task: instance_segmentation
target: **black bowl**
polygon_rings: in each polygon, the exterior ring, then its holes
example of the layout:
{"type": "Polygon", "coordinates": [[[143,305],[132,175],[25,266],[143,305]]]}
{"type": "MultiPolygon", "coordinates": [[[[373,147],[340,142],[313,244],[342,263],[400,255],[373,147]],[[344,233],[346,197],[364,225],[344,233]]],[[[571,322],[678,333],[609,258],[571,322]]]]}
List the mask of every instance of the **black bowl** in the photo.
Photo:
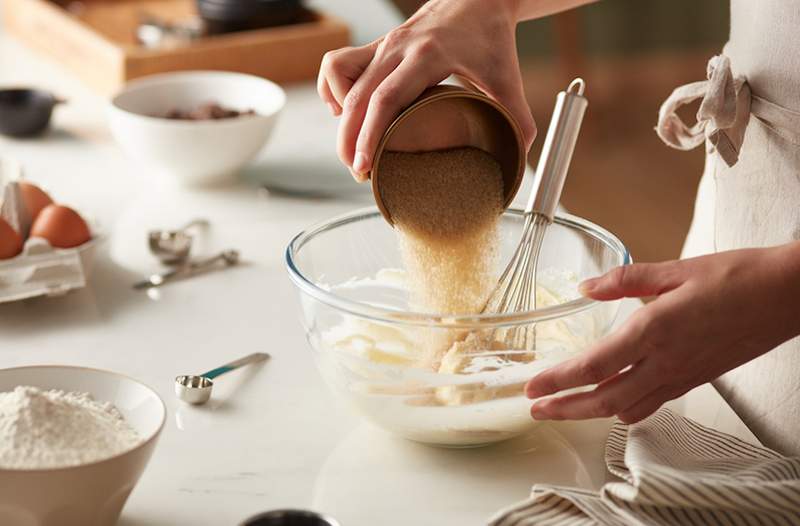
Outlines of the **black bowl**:
{"type": "Polygon", "coordinates": [[[284,510],[275,510],[259,514],[246,519],[240,526],[339,526],[339,523],[333,519],[311,511],[305,510],[300,510],[286,509],[284,510]]]}
{"type": "Polygon", "coordinates": [[[291,24],[298,21],[305,12],[301,0],[197,0],[198,11],[205,22],[209,33],[213,34],[255,29],[291,24]]]}
{"type": "Polygon", "coordinates": [[[254,29],[289,24],[298,20],[305,11],[298,0],[271,0],[267,1],[249,0],[197,0],[198,11],[203,19],[212,23],[226,23],[231,26],[232,31],[234,26],[243,29],[254,29]]]}
{"type": "Polygon", "coordinates": [[[0,133],[14,137],[30,137],[40,134],[46,130],[49,124],[54,106],[62,101],[58,99],[50,92],[32,89],[14,88],[0,90],[0,133]]]}

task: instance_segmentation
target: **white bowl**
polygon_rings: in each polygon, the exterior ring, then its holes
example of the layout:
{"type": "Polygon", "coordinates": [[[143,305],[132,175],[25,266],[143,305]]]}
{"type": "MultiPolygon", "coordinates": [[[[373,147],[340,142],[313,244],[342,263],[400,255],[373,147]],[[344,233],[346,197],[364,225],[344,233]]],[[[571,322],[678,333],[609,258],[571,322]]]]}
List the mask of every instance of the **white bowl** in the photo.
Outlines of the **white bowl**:
{"type": "Polygon", "coordinates": [[[0,392],[9,391],[20,385],[28,385],[46,389],[87,392],[93,395],[96,400],[112,402],[142,438],[142,442],[134,448],[107,459],[72,467],[49,469],[0,469],[0,524],[20,526],[110,526],[116,523],[126,501],[149,461],[166,418],[166,409],[162,400],[152,389],[137,381],[116,373],[94,369],[66,366],[33,366],[0,370],[0,392]]]}
{"type": "Polygon", "coordinates": [[[265,144],[285,103],[285,93],[277,84],[259,77],[238,73],[215,71],[193,71],[154,75],[130,82],[111,100],[108,115],[111,132],[126,152],[149,168],[172,175],[181,182],[189,184],[208,184],[230,179],[238,170],[255,157],[265,144]],[[252,109],[257,114],[217,120],[185,121],[155,117],[176,108],[187,110],[208,102],[216,102],[223,106],[242,111],[252,109]]]}

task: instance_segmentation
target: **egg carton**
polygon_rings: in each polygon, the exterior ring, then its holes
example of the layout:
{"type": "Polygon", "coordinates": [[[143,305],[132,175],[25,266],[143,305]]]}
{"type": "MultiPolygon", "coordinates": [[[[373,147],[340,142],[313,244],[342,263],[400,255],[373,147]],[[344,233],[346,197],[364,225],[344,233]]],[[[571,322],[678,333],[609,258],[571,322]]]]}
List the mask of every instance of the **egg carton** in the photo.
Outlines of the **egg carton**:
{"type": "MultiPolygon", "coordinates": [[[[100,236],[95,225],[90,225],[92,236],[91,240],[77,247],[68,249],[53,248],[45,239],[31,237],[26,240],[22,252],[13,258],[0,260],[0,303],[15,301],[38,296],[60,296],[72,290],[86,286],[100,236]]],[[[20,167],[15,161],[0,157],[0,216],[19,232],[25,235],[30,231],[31,218],[23,203],[17,182],[22,178],[20,167]]]]}

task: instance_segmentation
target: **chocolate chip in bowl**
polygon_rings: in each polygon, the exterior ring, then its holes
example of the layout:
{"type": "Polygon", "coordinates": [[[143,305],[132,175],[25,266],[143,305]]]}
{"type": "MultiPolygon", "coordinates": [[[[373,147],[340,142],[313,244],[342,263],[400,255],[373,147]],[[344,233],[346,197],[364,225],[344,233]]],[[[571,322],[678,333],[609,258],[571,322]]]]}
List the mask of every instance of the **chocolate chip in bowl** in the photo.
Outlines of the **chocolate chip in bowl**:
{"type": "Polygon", "coordinates": [[[237,118],[237,117],[254,115],[257,113],[252,109],[238,110],[220,105],[218,102],[210,101],[188,110],[178,108],[174,108],[162,115],[154,115],[154,116],[168,119],[181,120],[211,120],[237,118]]]}
{"type": "Polygon", "coordinates": [[[284,92],[277,84],[256,76],[224,71],[188,71],[154,75],[134,80],[113,97],[108,109],[109,126],[114,137],[123,149],[155,177],[167,177],[187,185],[207,185],[234,181],[239,170],[256,157],[269,138],[286,98],[284,92]]]}

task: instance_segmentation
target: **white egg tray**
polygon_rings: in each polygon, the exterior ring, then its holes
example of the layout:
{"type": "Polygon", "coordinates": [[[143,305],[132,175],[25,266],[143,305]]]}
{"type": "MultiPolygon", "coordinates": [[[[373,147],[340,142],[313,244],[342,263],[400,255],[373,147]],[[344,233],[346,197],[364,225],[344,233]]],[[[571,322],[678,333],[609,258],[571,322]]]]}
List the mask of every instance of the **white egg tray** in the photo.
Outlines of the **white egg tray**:
{"type": "MultiPolygon", "coordinates": [[[[86,285],[96,249],[101,237],[95,225],[90,225],[92,236],[91,240],[75,248],[65,249],[54,248],[44,239],[31,237],[26,240],[22,252],[13,258],[0,260],[0,303],[15,301],[38,296],[58,296],[86,285]]],[[[0,215],[18,230],[27,230],[26,221],[26,212],[21,204],[15,181],[20,178],[18,165],[12,163],[6,159],[0,159],[0,215]]]]}
{"type": "Polygon", "coordinates": [[[39,296],[60,296],[71,290],[81,288],[86,285],[99,238],[93,234],[93,239],[78,247],[70,249],[54,249],[44,239],[29,237],[21,254],[13,258],[0,261],[0,303],[9,302],[39,296]]]}

